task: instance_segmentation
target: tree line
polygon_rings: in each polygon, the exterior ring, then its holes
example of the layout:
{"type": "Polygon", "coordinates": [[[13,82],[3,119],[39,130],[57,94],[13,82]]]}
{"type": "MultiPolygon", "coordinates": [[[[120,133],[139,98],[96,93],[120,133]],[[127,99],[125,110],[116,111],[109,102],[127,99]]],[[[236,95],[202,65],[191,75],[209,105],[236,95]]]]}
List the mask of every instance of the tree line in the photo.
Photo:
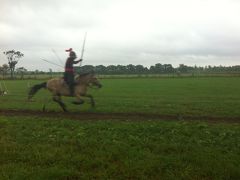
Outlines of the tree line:
{"type": "Polygon", "coordinates": [[[240,65],[232,66],[207,66],[203,67],[197,66],[189,66],[182,64],[181,63],[178,67],[174,67],[170,64],[164,64],[158,63],[156,64],[149,67],[149,68],[142,65],[135,65],[131,64],[127,65],[111,65],[107,66],[101,65],[94,66],[90,65],[86,65],[81,67],[77,67],[75,68],[77,72],[87,72],[92,71],[92,70],[98,74],[104,75],[108,75],[135,74],[182,74],[196,73],[194,74],[201,73],[240,73],[240,65]]]}
{"type": "MultiPolygon", "coordinates": [[[[240,73],[240,65],[230,66],[207,66],[203,67],[197,66],[188,66],[180,63],[178,67],[174,67],[170,64],[164,64],[158,63],[149,67],[146,67],[142,65],[135,65],[131,64],[127,65],[107,65],[109,66],[99,65],[95,66],[91,65],[86,65],[79,67],[75,67],[75,71],[82,73],[86,72],[93,71],[101,75],[113,75],[136,74],[187,74],[191,73],[191,74],[222,73],[240,73]]],[[[50,74],[51,76],[55,73],[50,69],[49,72],[45,72],[37,70],[33,71],[28,71],[25,67],[20,67],[16,68],[18,61],[25,55],[19,51],[10,50],[8,51],[2,52],[6,55],[8,62],[0,67],[0,73],[4,79],[8,73],[13,80],[15,74],[20,75],[22,80],[25,74],[50,74]]],[[[61,72],[54,72],[58,74],[61,74],[61,72]]]]}

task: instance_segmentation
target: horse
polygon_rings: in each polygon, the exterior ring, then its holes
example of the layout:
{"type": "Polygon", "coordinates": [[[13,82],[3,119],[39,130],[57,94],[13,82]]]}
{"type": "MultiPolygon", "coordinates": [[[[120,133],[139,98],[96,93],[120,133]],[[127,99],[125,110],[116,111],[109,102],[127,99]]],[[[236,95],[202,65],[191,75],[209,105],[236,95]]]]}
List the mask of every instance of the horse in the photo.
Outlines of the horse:
{"type": "MultiPolygon", "coordinates": [[[[52,99],[57,103],[58,103],[64,112],[68,112],[66,106],[61,99],[61,96],[76,97],[77,101],[72,102],[75,104],[83,104],[84,102],[85,101],[81,98],[83,97],[87,97],[90,99],[91,105],[93,108],[95,106],[95,102],[92,95],[88,94],[87,92],[89,87],[92,87],[101,88],[102,86],[96,76],[93,72],[89,72],[91,73],[87,73],[76,75],[75,78],[74,94],[72,96],[69,89],[69,87],[63,78],[53,78],[45,82],[35,85],[31,87],[28,93],[28,100],[30,101],[35,94],[42,88],[44,88],[48,90],[52,93],[52,99]]],[[[44,103],[43,110],[44,112],[45,110],[45,105],[44,103]]]]}

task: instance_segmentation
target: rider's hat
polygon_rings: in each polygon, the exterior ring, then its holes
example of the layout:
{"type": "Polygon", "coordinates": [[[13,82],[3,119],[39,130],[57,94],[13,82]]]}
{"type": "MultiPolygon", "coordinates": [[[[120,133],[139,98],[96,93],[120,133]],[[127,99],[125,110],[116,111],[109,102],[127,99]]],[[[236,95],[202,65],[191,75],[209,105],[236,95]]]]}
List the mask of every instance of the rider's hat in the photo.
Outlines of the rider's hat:
{"type": "Polygon", "coordinates": [[[70,48],[64,51],[68,52],[71,52],[72,50],[72,48],[70,48]]]}
{"type": "Polygon", "coordinates": [[[76,53],[71,49],[73,48],[70,48],[64,51],[69,52],[69,56],[72,57],[76,57],[76,53]]]}

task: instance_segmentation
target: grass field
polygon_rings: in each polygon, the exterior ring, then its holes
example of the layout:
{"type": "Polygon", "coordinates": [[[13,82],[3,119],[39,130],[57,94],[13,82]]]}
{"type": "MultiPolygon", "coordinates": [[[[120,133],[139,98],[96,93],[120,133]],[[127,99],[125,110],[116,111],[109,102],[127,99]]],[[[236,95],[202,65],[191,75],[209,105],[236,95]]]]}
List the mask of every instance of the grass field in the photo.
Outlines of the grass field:
{"type": "MultiPolygon", "coordinates": [[[[66,98],[64,99],[70,111],[110,112],[152,113],[157,114],[202,117],[240,117],[240,77],[220,77],[216,78],[147,78],[125,79],[102,79],[103,88],[99,90],[89,90],[95,98],[97,107],[91,110],[89,102],[82,106],[78,106],[71,104],[72,98],[66,98]]],[[[1,107],[1,109],[28,109],[41,110],[43,102],[51,99],[50,94],[45,90],[41,90],[35,97],[36,102],[26,102],[28,86],[42,82],[42,81],[26,81],[4,81],[10,91],[10,95],[0,97],[1,107]]],[[[56,103],[50,101],[48,108],[50,110],[60,111],[60,109],[56,103]]]]}
{"type": "Polygon", "coordinates": [[[139,122],[125,121],[73,121],[66,119],[59,118],[23,117],[0,117],[0,179],[113,179],[217,179],[215,180],[224,179],[239,179],[240,175],[240,156],[239,152],[240,146],[240,126],[235,124],[211,124],[199,122],[185,122],[151,121],[151,120],[139,122]]]}
{"type": "MultiPolygon", "coordinates": [[[[0,114],[0,179],[217,179],[240,179],[240,96],[240,77],[213,77],[211,78],[143,78],[121,79],[102,79],[103,88],[98,90],[92,89],[90,91],[96,99],[96,108],[91,108],[89,103],[79,106],[71,104],[72,98],[64,98],[70,112],[79,113],[80,118],[82,113],[105,114],[118,113],[119,119],[88,119],[86,115],[80,120],[66,116],[56,116],[61,110],[55,102],[50,102],[47,107],[49,111],[55,111],[55,118],[33,114],[27,116],[23,114],[17,116],[13,114],[8,115],[0,114]],[[160,119],[152,119],[150,115],[169,115],[177,118],[176,120],[160,119]],[[127,113],[147,115],[141,120],[128,118],[127,113]],[[195,121],[184,121],[185,117],[191,118],[195,121]],[[120,120],[121,114],[126,116],[120,120]],[[235,118],[234,124],[230,119],[235,118]],[[207,120],[214,118],[214,122],[207,120]],[[218,118],[225,121],[218,122],[218,118]]],[[[42,89],[35,97],[33,102],[26,102],[27,86],[43,82],[38,80],[18,81],[4,81],[10,94],[0,97],[0,110],[32,110],[36,113],[42,109],[43,102],[50,99],[50,94],[42,89]]]]}

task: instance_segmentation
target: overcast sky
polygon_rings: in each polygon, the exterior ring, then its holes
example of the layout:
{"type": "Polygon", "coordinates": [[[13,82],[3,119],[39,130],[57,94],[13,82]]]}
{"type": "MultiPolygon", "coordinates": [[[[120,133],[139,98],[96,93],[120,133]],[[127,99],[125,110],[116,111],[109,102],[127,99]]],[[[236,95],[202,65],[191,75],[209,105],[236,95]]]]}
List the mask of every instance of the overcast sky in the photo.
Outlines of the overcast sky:
{"type": "Polygon", "coordinates": [[[2,52],[8,50],[14,49],[23,52],[25,56],[21,59],[17,65],[19,67],[23,66],[30,70],[49,70],[49,68],[56,70],[64,70],[41,60],[41,57],[54,62],[63,65],[68,55],[64,50],[70,47],[74,49],[80,58],[85,31],[87,36],[83,65],[89,64],[94,65],[141,64],[145,66],[149,66],[158,63],[167,64],[171,64],[176,67],[180,64],[203,66],[208,65],[240,65],[240,0],[63,0],[43,0],[39,1],[31,0],[0,0],[0,65],[8,62],[2,52]],[[60,57],[61,61],[56,57],[60,57]]]}

